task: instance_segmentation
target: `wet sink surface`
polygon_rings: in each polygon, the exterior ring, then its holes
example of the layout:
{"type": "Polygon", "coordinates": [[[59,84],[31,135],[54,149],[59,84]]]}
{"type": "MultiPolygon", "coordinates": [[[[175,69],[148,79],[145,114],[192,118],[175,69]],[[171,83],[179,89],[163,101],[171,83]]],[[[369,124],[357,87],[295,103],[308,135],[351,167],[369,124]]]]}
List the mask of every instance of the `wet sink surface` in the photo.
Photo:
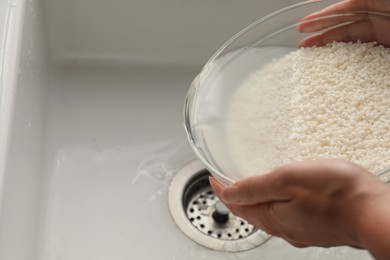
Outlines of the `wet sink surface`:
{"type": "Polygon", "coordinates": [[[162,161],[161,149],[174,152],[176,145],[180,146],[185,144],[181,115],[182,100],[186,91],[185,86],[192,77],[192,73],[165,70],[159,71],[148,70],[130,72],[124,68],[74,68],[55,71],[50,84],[47,123],[47,143],[45,161],[46,172],[45,203],[43,209],[47,215],[41,226],[44,228],[43,251],[43,259],[103,259],[128,259],[136,256],[142,259],[156,259],[163,255],[172,256],[171,248],[181,241],[178,237],[182,236],[170,219],[165,195],[170,176],[158,163],[148,162],[148,158],[161,156],[160,163],[168,163],[162,161]],[[155,167],[155,175],[146,168],[151,166],[155,167]],[[145,165],[144,174],[139,170],[145,165]],[[150,245],[155,250],[147,250],[150,245]]]}
{"type": "Polygon", "coordinates": [[[194,158],[188,146],[182,125],[182,103],[189,83],[193,76],[193,71],[181,71],[173,69],[153,69],[133,71],[127,68],[107,67],[76,67],[58,70],[52,73],[48,95],[44,165],[45,169],[41,212],[42,216],[40,226],[42,234],[39,259],[127,259],[131,258],[144,259],[253,259],[260,257],[264,259],[329,259],[337,256],[340,259],[364,259],[365,253],[344,248],[334,249],[296,249],[281,240],[273,238],[258,248],[246,252],[229,254],[215,251],[199,246],[188,238],[177,228],[170,215],[167,204],[167,195],[171,179],[183,164],[194,158]]]}

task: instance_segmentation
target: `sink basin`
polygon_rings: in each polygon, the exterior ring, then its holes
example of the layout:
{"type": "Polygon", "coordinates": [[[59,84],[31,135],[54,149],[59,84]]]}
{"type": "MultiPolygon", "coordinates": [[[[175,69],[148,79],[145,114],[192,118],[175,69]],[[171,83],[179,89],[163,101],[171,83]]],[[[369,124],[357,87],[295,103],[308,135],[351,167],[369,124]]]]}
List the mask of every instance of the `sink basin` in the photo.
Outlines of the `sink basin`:
{"type": "Polygon", "coordinates": [[[167,193],[172,176],[187,162],[195,158],[188,145],[183,127],[182,108],[185,96],[192,80],[217,47],[237,31],[258,18],[292,2],[285,0],[277,0],[265,5],[260,1],[231,2],[222,0],[203,2],[145,0],[141,1],[112,1],[72,0],[66,1],[13,0],[0,2],[0,85],[1,89],[0,130],[0,260],[119,259],[258,259],[372,259],[367,252],[348,248],[323,249],[319,248],[297,249],[274,237],[261,246],[249,251],[237,253],[217,252],[198,245],[182,233],[171,218],[168,208],[167,193]]]}

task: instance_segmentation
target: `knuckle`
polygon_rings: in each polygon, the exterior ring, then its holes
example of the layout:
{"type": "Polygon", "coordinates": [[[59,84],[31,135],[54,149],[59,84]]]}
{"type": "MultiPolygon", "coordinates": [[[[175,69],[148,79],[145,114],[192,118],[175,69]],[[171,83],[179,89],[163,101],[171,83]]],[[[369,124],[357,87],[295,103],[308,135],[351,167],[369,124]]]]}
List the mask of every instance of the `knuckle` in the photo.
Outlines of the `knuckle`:
{"type": "Polygon", "coordinates": [[[278,190],[283,190],[289,187],[294,184],[301,178],[300,174],[302,170],[300,166],[298,164],[294,163],[295,164],[291,164],[283,166],[278,170],[274,177],[274,188],[278,190]]]}
{"type": "Polygon", "coordinates": [[[252,203],[256,201],[256,193],[257,187],[256,182],[255,184],[253,180],[245,182],[244,181],[243,185],[240,185],[240,189],[239,192],[243,197],[244,200],[249,203],[252,203]]]}

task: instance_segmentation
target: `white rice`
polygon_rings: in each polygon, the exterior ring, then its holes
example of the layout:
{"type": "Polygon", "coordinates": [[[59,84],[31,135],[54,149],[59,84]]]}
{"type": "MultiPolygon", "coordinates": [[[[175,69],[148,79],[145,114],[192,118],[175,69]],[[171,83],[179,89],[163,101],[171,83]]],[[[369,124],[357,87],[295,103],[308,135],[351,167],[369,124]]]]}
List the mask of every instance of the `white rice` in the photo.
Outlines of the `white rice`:
{"type": "Polygon", "coordinates": [[[233,176],[237,178],[267,172],[278,166],[294,161],[318,158],[340,158],[354,162],[374,172],[390,167],[390,49],[370,43],[333,43],[326,46],[300,49],[272,62],[255,73],[238,89],[229,111],[227,126],[229,144],[238,165],[240,176],[233,176]]]}

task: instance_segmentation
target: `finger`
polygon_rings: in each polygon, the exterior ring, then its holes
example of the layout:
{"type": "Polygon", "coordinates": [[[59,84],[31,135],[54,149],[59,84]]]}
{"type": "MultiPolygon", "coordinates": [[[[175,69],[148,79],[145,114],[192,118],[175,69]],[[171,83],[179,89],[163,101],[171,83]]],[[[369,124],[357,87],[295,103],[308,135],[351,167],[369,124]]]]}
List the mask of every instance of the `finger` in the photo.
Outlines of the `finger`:
{"type": "Polygon", "coordinates": [[[235,183],[228,187],[218,191],[224,203],[246,205],[251,205],[275,202],[287,202],[292,200],[292,196],[300,189],[310,187],[314,184],[322,183],[319,180],[328,178],[328,174],[319,174],[328,168],[330,164],[335,164],[334,160],[309,160],[307,161],[291,163],[278,168],[271,172],[266,174],[249,177],[235,182],[235,183]],[[312,173],[317,173],[316,178],[313,178],[312,173]]]}
{"type": "Polygon", "coordinates": [[[351,42],[355,42],[359,40],[363,42],[369,42],[375,40],[375,36],[372,31],[372,26],[369,20],[364,20],[335,28],[319,34],[305,38],[299,43],[299,47],[323,46],[334,41],[351,42]]]}
{"type": "Polygon", "coordinates": [[[286,201],[290,200],[290,196],[286,191],[285,186],[286,182],[290,179],[289,176],[283,176],[285,175],[282,171],[278,170],[267,174],[250,177],[236,182],[230,186],[226,188],[221,191],[221,197],[225,203],[247,205],[266,203],[277,201],[286,201]]]}
{"type": "Polygon", "coordinates": [[[330,16],[320,17],[314,19],[299,21],[297,28],[298,32],[309,33],[318,32],[318,31],[322,30],[339,25],[355,22],[368,19],[367,14],[345,14],[341,15],[334,15],[330,16]]]}
{"type": "Polygon", "coordinates": [[[317,18],[322,17],[333,15],[345,14],[353,12],[380,12],[385,9],[386,10],[387,9],[382,6],[377,6],[373,3],[370,2],[376,2],[374,1],[354,1],[349,0],[345,1],[342,1],[338,3],[334,4],[319,11],[311,14],[305,17],[300,20],[302,22],[312,20],[317,18]]]}
{"type": "Polygon", "coordinates": [[[222,197],[222,190],[224,189],[223,185],[219,182],[213,177],[209,177],[209,182],[211,186],[214,191],[214,192],[217,196],[218,197],[221,199],[222,197]]]}
{"type": "Polygon", "coordinates": [[[288,243],[295,247],[300,248],[305,248],[309,246],[308,244],[307,246],[307,244],[292,240],[285,239],[288,243]]]}
{"type": "Polygon", "coordinates": [[[275,215],[270,212],[272,208],[271,204],[263,204],[252,206],[241,205],[233,204],[225,204],[233,214],[241,218],[246,220],[257,228],[271,235],[280,237],[279,225],[276,225],[277,221],[270,216],[275,215]]]}
{"type": "Polygon", "coordinates": [[[263,205],[252,206],[230,205],[231,212],[236,215],[246,220],[257,228],[265,232],[270,235],[282,238],[295,247],[300,248],[304,248],[309,246],[308,244],[288,238],[285,234],[285,231],[278,222],[273,216],[277,216],[278,212],[272,213],[275,207],[271,204],[261,204],[263,205]]]}

